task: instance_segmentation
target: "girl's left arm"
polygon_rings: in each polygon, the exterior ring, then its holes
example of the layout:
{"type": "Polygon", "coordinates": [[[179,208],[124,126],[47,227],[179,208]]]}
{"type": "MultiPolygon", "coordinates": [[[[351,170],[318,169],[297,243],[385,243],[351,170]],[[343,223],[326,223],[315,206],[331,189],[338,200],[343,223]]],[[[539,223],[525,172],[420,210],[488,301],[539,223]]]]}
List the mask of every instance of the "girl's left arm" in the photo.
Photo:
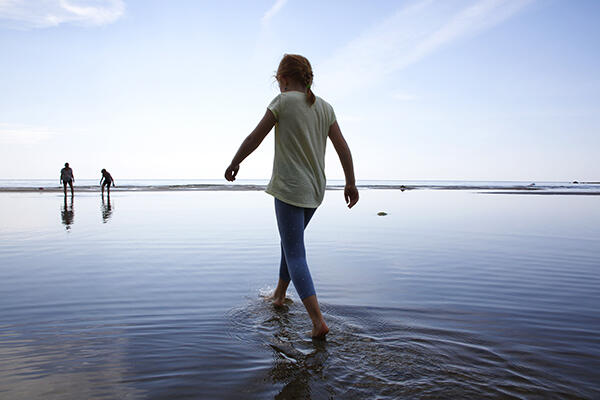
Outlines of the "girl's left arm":
{"type": "Polygon", "coordinates": [[[272,112],[268,108],[266,113],[256,127],[246,138],[241,145],[225,172],[225,179],[229,181],[234,181],[239,169],[239,164],[255,150],[261,143],[277,122],[272,112]]]}

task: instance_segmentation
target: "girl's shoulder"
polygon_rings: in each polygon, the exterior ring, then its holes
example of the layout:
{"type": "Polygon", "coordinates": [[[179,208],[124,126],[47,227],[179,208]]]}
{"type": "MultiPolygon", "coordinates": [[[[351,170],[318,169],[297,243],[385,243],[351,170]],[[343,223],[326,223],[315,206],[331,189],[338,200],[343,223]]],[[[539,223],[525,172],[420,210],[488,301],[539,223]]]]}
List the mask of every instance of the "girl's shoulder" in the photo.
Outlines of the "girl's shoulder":
{"type": "Polygon", "coordinates": [[[308,105],[306,99],[306,94],[301,92],[293,91],[288,92],[283,92],[274,97],[268,106],[269,109],[276,115],[285,109],[291,109],[307,107],[315,109],[323,110],[327,112],[333,112],[333,106],[321,97],[315,95],[315,103],[312,105],[308,105]]]}
{"type": "Polygon", "coordinates": [[[333,111],[333,106],[328,102],[321,97],[317,96],[315,96],[315,105],[317,105],[321,108],[329,112],[329,111],[333,111]]]}
{"type": "Polygon", "coordinates": [[[332,107],[330,103],[321,97],[319,96],[315,96],[316,101],[315,102],[319,101],[320,102],[321,102],[326,105],[330,107],[332,107]]]}

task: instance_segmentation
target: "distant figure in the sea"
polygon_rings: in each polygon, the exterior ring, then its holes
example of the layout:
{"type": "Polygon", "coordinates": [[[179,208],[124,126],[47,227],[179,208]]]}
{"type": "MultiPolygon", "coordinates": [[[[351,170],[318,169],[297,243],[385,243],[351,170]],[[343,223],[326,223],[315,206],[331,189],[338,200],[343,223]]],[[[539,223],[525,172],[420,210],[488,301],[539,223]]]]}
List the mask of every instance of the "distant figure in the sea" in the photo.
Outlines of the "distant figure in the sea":
{"type": "Polygon", "coordinates": [[[64,194],[66,198],[67,192],[67,185],[71,186],[70,187],[71,192],[71,196],[73,196],[74,190],[73,185],[74,181],[74,177],[72,169],[69,167],[69,163],[68,162],[64,164],[64,168],[61,169],[60,180],[59,182],[63,184],[64,194]]]}
{"type": "Polygon", "coordinates": [[[107,201],[105,204],[105,200],[103,195],[102,197],[102,215],[103,223],[107,223],[110,218],[111,218],[112,214],[112,209],[110,196],[107,197],[107,201]]]}
{"type": "Polygon", "coordinates": [[[102,176],[100,182],[102,194],[103,197],[104,193],[104,187],[107,186],[107,195],[110,196],[110,189],[111,183],[113,187],[115,186],[114,181],[110,173],[104,169],[101,170],[102,176]]]}
{"type": "Polygon", "coordinates": [[[71,204],[67,204],[67,198],[65,194],[63,206],[61,210],[61,218],[66,230],[70,230],[72,223],[73,225],[74,219],[73,196],[71,196],[70,203],[71,204]]]}
{"type": "Polygon", "coordinates": [[[324,337],[329,330],[321,313],[312,279],[307,265],[304,242],[304,230],[324,197],[326,181],[324,170],[327,137],[331,141],[340,159],[345,175],[344,197],[349,208],[353,207],[360,198],[356,187],[351,153],[338,125],[332,106],[322,99],[315,96],[311,89],[313,78],[311,65],[305,56],[286,54],[280,62],[276,75],[281,93],[273,99],[262,119],[242,144],[224,173],[227,181],[234,181],[239,170],[239,164],[255,150],[275,125],[275,153],[272,177],[265,192],[275,196],[275,212],[281,240],[281,258],[278,284],[273,295],[273,303],[277,306],[283,306],[287,288],[291,279],[312,321],[313,326],[312,337],[324,337]]]}

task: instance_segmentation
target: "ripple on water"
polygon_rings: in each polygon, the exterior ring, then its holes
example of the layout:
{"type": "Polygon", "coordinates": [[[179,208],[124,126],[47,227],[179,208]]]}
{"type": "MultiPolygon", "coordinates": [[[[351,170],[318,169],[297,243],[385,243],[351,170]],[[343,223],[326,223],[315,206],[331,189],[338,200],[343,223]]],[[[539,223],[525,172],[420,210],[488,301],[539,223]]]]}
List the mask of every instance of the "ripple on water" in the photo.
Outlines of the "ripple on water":
{"type": "Polygon", "coordinates": [[[404,309],[320,304],[330,328],[330,333],[325,341],[310,339],[310,322],[301,302],[288,299],[286,307],[275,310],[263,292],[258,299],[249,299],[246,304],[229,311],[230,335],[238,340],[261,346],[272,353],[273,361],[267,379],[281,387],[275,398],[326,398],[330,397],[353,398],[400,398],[409,396],[453,398],[560,397],[587,397],[585,392],[573,393],[572,382],[566,382],[548,372],[543,359],[530,352],[517,358],[502,344],[474,329],[469,329],[469,313],[437,309],[404,309]],[[435,321],[454,321],[446,326],[435,321]]]}

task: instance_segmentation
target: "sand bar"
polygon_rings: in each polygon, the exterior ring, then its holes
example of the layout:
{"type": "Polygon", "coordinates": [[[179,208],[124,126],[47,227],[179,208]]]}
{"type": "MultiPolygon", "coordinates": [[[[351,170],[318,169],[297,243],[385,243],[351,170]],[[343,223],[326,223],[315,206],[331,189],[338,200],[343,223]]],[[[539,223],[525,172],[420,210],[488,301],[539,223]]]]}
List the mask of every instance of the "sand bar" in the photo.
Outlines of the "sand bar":
{"type": "MultiPolygon", "coordinates": [[[[539,186],[529,184],[519,185],[507,185],[497,184],[487,185],[467,184],[463,185],[457,184],[440,185],[436,184],[414,184],[400,185],[370,184],[357,184],[358,190],[398,190],[402,191],[419,190],[457,190],[480,191],[487,194],[535,194],[558,195],[600,195],[600,185],[594,185],[585,187],[575,184],[539,186]]],[[[198,184],[156,185],[124,185],[111,188],[111,192],[144,192],[167,191],[263,191],[267,188],[265,184],[208,184],[204,183],[198,184]]],[[[5,192],[43,192],[56,193],[64,191],[61,186],[7,186],[0,188],[0,193],[5,192]]],[[[100,186],[96,185],[75,186],[75,192],[100,192],[100,186]]],[[[343,185],[327,185],[326,190],[343,190],[343,185]]]]}

